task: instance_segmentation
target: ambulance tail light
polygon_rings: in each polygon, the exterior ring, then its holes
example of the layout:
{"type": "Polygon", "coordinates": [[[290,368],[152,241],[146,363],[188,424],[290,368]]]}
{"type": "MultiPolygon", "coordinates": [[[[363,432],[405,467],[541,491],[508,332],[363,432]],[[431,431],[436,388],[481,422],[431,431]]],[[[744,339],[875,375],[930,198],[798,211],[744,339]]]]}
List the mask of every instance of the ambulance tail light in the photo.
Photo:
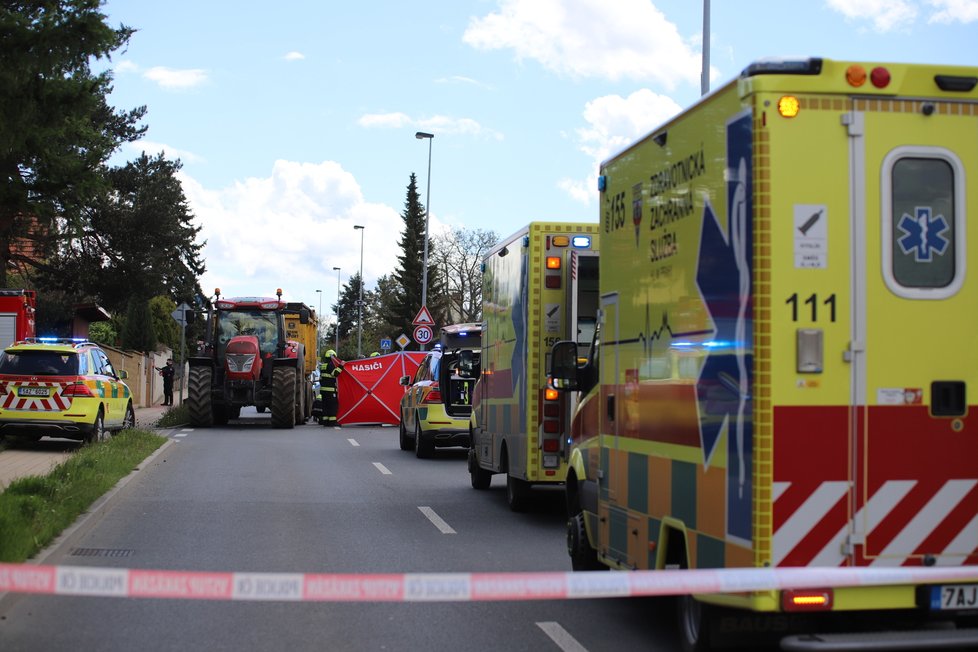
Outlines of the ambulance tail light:
{"type": "Polygon", "coordinates": [[[796,612],[827,611],[831,610],[833,602],[833,589],[819,589],[787,590],[782,592],[782,609],[786,612],[796,612]]]}
{"type": "Polygon", "coordinates": [[[544,453],[542,457],[542,465],[548,475],[554,474],[552,470],[560,467],[560,454],[561,414],[561,407],[562,403],[560,393],[556,390],[548,386],[543,389],[542,413],[541,424],[540,447],[544,453]]]}
{"type": "Polygon", "coordinates": [[[561,273],[562,261],[560,256],[547,256],[545,260],[545,287],[549,289],[559,289],[561,286],[561,273]]]}
{"type": "Polygon", "coordinates": [[[442,400],[441,396],[440,389],[431,389],[428,393],[424,398],[422,402],[426,404],[439,404],[442,400]]]}

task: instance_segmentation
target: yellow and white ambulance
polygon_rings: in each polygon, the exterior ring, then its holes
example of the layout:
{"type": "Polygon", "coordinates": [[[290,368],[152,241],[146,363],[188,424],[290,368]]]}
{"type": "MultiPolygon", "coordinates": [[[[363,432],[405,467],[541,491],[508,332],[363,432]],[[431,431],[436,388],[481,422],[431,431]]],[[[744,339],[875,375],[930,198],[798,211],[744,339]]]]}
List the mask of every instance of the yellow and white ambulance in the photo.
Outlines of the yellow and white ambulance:
{"type": "MultiPolygon", "coordinates": [[[[978,390],[978,235],[968,221],[978,210],[978,67],[842,62],[816,58],[760,62],[600,166],[601,234],[599,334],[589,364],[580,368],[574,342],[554,348],[553,383],[580,393],[566,488],[570,505],[569,550],[575,567],[616,569],[963,565],[978,563],[978,411],[970,412],[978,390]]],[[[823,630],[875,609],[895,616],[903,628],[937,619],[960,623],[977,606],[978,586],[899,586],[758,592],[681,599],[680,624],[687,649],[704,649],[717,634],[717,606],[747,610],[729,622],[750,624],[757,613],[779,614],[782,623],[823,630]]]]}
{"type": "Polygon", "coordinates": [[[515,512],[525,509],[530,498],[530,486],[564,483],[566,472],[566,430],[570,421],[572,399],[547,387],[547,364],[551,347],[559,340],[573,340],[586,348],[591,342],[598,306],[597,284],[598,260],[597,224],[533,222],[492,248],[483,262],[483,319],[480,361],[481,373],[474,389],[468,465],[473,488],[488,489],[493,474],[507,474],[507,502],[515,512]]]}

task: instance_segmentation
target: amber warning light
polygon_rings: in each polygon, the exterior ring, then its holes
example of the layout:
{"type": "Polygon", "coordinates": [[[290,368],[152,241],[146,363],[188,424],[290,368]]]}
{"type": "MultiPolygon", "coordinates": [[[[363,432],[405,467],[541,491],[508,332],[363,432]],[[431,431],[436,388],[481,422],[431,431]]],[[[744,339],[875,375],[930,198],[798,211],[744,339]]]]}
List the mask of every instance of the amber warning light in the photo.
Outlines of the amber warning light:
{"type": "Polygon", "coordinates": [[[826,611],[831,609],[832,605],[833,591],[830,589],[809,589],[805,590],[787,590],[782,592],[782,607],[784,611],[826,611]]]}
{"type": "Polygon", "coordinates": [[[781,116],[788,118],[792,118],[797,116],[799,112],[800,106],[799,100],[793,96],[782,96],[778,102],[778,111],[781,116]]]}

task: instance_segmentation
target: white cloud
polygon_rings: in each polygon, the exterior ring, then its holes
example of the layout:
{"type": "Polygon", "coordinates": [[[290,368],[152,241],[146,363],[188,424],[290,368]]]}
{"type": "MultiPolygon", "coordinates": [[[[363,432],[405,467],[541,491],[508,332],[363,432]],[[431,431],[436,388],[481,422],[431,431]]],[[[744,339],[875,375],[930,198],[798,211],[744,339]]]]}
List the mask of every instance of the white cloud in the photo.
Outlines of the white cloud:
{"type": "Polygon", "coordinates": [[[701,69],[701,56],[691,48],[690,42],[681,37],[675,24],[668,21],[662,12],[647,0],[503,0],[499,11],[471,20],[462,40],[472,47],[485,50],[512,49],[518,60],[533,59],[552,72],[573,77],[593,77],[614,80],[625,78],[661,84],[670,90],[681,82],[696,83],[701,69]]]}
{"type": "Polygon", "coordinates": [[[574,199],[586,204],[598,196],[596,178],[600,163],[637,140],[680,112],[682,108],[669,97],[657,94],[647,89],[641,89],[626,97],[612,95],[597,98],[586,104],[583,115],[589,126],[576,130],[580,149],[592,159],[594,172],[587,181],[563,179],[557,185],[574,199]]]}
{"type": "Polygon", "coordinates": [[[825,0],[828,6],[851,20],[870,20],[873,24],[875,30],[879,32],[886,32],[903,28],[913,23],[917,16],[918,10],[916,5],[908,0],[825,0]]]}
{"type": "Polygon", "coordinates": [[[454,118],[447,116],[435,116],[423,119],[414,119],[406,114],[398,112],[380,114],[366,114],[360,117],[357,122],[361,127],[370,128],[402,128],[408,126],[412,126],[432,133],[475,136],[499,140],[503,139],[502,134],[482,126],[477,121],[467,118],[454,118]]]}
{"type": "Polygon", "coordinates": [[[145,151],[149,156],[154,156],[161,153],[168,159],[179,159],[185,163],[198,163],[203,162],[203,158],[188,150],[183,150],[161,143],[143,139],[136,141],[127,143],[123,146],[128,150],[132,152],[137,156],[145,151]]]}
{"type": "Polygon", "coordinates": [[[156,83],[165,89],[185,89],[194,87],[202,84],[207,81],[207,76],[206,71],[199,69],[192,69],[178,70],[161,66],[156,66],[145,71],[144,77],[156,83]]]}
{"type": "Polygon", "coordinates": [[[288,300],[303,301],[318,309],[316,289],[324,290],[323,313],[336,299],[336,273],[331,267],[340,266],[343,285],[360,269],[361,236],[352,226],[365,225],[363,267],[367,289],[374,288],[377,277],[391,272],[399,251],[397,235],[403,230],[403,221],[397,211],[387,205],[366,202],[357,181],[336,162],[302,163],[278,160],[267,178],[250,178],[220,190],[205,189],[193,178],[181,173],[183,187],[206,244],[203,254],[208,266],[200,285],[208,293],[218,286],[229,295],[272,295],[279,286],[288,300]]]}
{"type": "Polygon", "coordinates": [[[463,76],[455,75],[453,76],[445,77],[436,79],[434,83],[445,84],[457,84],[455,83],[465,84],[489,90],[493,90],[491,86],[475,79],[463,76]]]}
{"type": "Polygon", "coordinates": [[[366,114],[360,117],[357,121],[360,126],[367,128],[400,128],[412,124],[411,118],[405,114],[397,112],[395,113],[373,114],[366,114]]]}
{"type": "Polygon", "coordinates": [[[296,51],[292,51],[283,56],[286,61],[296,61],[305,59],[305,55],[300,52],[296,51]]]}
{"type": "Polygon", "coordinates": [[[135,63],[129,60],[123,60],[114,67],[114,71],[117,73],[122,73],[139,72],[139,66],[135,63]]]}
{"type": "Polygon", "coordinates": [[[978,0],[929,0],[929,4],[937,10],[936,12],[931,15],[928,22],[935,23],[946,23],[959,22],[967,24],[978,20],[978,0]]]}

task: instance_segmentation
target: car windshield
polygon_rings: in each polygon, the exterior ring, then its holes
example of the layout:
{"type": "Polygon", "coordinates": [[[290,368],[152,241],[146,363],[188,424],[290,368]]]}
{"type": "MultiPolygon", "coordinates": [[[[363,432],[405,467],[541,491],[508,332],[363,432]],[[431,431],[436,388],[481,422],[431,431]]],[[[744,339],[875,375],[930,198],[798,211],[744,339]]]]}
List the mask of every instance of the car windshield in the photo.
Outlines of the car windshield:
{"type": "Polygon", "coordinates": [[[57,376],[78,374],[78,355],[72,352],[39,350],[9,350],[0,355],[0,374],[21,375],[44,375],[57,376]]]}

